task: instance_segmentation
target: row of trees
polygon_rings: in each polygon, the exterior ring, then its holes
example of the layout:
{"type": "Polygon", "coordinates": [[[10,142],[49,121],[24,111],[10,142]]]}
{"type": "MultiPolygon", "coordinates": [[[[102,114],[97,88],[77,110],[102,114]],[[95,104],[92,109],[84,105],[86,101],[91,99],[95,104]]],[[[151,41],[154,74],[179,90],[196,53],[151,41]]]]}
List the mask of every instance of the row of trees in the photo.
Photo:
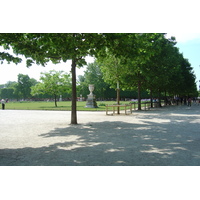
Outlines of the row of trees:
{"type": "Polygon", "coordinates": [[[62,61],[66,63],[67,59],[72,61],[71,69],[72,75],[72,105],[71,124],[77,124],[76,105],[76,66],[80,67],[86,64],[85,57],[89,55],[96,57],[103,73],[103,77],[106,82],[110,84],[113,88],[117,88],[118,104],[120,87],[123,89],[138,89],[139,110],[140,109],[141,90],[149,90],[151,93],[156,92],[161,94],[161,92],[177,94],[190,94],[196,92],[195,77],[191,67],[189,63],[178,50],[175,46],[175,38],[166,39],[165,34],[157,33],[142,34],[132,33],[116,33],[110,34],[98,33],[63,33],[57,34],[53,33],[39,34],[23,34],[22,34],[0,34],[0,45],[4,47],[4,49],[12,49],[16,56],[10,55],[9,53],[3,52],[0,53],[0,58],[3,63],[6,59],[7,62],[21,63],[21,58],[17,57],[18,54],[24,55],[27,60],[27,67],[31,66],[34,63],[45,66],[47,62],[51,61],[56,64],[62,61]]]}
{"type": "Polygon", "coordinates": [[[13,81],[8,81],[6,84],[0,85],[0,94],[1,98],[7,99],[5,98],[11,99],[15,99],[19,100],[20,99],[26,99],[31,98],[31,86],[32,86],[36,85],[37,81],[37,80],[34,79],[29,77],[28,75],[20,74],[18,74],[18,80],[17,82],[13,81]]]}
{"type": "MultiPolygon", "coordinates": [[[[99,64],[95,61],[94,63],[90,63],[88,64],[85,72],[84,75],[82,75],[78,76],[77,87],[77,94],[79,97],[82,96],[85,98],[87,98],[88,93],[89,95],[88,85],[90,84],[94,84],[95,86],[94,94],[96,95],[97,100],[115,100],[116,98],[116,87],[112,88],[110,84],[106,82],[105,81],[103,75],[104,77],[104,74],[99,64]]],[[[134,99],[138,97],[137,90],[132,90],[125,89],[127,90],[122,90],[120,93],[120,99],[124,100],[127,99],[127,100],[134,99]]],[[[150,98],[148,91],[144,91],[146,90],[142,91],[141,96],[143,98],[150,98]]]]}
{"type": "Polygon", "coordinates": [[[103,77],[106,82],[110,84],[113,88],[117,88],[118,104],[119,102],[119,98],[120,84],[122,89],[127,89],[138,90],[138,107],[141,111],[141,90],[147,90],[151,95],[151,100],[153,95],[158,97],[160,103],[161,99],[161,95],[167,96],[198,96],[195,80],[195,76],[192,68],[188,60],[184,58],[177,47],[175,47],[175,38],[166,39],[164,34],[141,34],[139,37],[143,40],[138,40],[140,44],[134,43],[136,46],[134,54],[131,50],[130,54],[126,52],[124,55],[114,55],[113,52],[107,51],[107,55],[103,58],[97,59],[98,62],[103,72],[103,77]]]}
{"type": "Polygon", "coordinates": [[[70,74],[64,73],[63,71],[59,71],[51,70],[52,71],[48,72],[41,73],[40,82],[34,79],[29,77],[28,75],[20,74],[18,76],[18,82],[12,82],[10,81],[5,84],[1,85],[0,86],[0,97],[6,99],[14,99],[19,100],[21,99],[26,100],[31,99],[36,100],[49,98],[53,98],[55,102],[55,106],[57,107],[57,101],[59,96],[63,94],[63,97],[67,98],[71,97],[71,79],[70,74]]]}
{"type": "MultiPolygon", "coordinates": [[[[18,82],[14,82],[8,81],[6,84],[0,85],[0,98],[8,99],[25,100],[35,100],[54,99],[56,108],[57,106],[57,101],[61,94],[63,99],[71,99],[71,78],[70,74],[65,73],[61,71],[52,70],[48,72],[42,72],[40,78],[39,83],[36,79],[31,78],[27,75],[21,74],[18,75],[18,82]]],[[[85,72],[85,74],[78,77],[77,86],[77,95],[78,97],[82,96],[86,99],[89,93],[88,86],[90,83],[95,84],[95,94],[98,100],[111,100],[116,99],[116,94],[115,89],[111,88],[109,84],[104,81],[103,77],[103,73],[100,68],[96,61],[93,63],[89,63],[85,72]]],[[[124,99],[137,98],[137,92],[132,90],[126,90],[121,92],[121,98],[124,99]]],[[[149,96],[147,92],[143,92],[143,98],[148,98],[149,96]]]]}

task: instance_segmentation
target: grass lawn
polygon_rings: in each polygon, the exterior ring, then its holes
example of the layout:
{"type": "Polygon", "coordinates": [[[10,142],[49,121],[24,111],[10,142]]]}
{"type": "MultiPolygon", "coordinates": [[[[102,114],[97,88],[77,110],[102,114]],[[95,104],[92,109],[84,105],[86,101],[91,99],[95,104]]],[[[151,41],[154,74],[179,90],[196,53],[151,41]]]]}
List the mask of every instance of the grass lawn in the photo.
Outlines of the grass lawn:
{"type": "MultiPolygon", "coordinates": [[[[22,102],[10,102],[6,103],[5,108],[5,109],[14,110],[59,110],[70,111],[71,109],[71,101],[67,101],[57,102],[58,107],[55,107],[54,102],[49,102],[43,101],[33,102],[26,101],[22,102]]],[[[86,104],[86,101],[80,102],[82,101],[77,101],[77,110],[80,111],[105,111],[106,109],[105,105],[117,104],[116,103],[115,101],[97,101],[98,108],[85,108],[86,104]]],[[[119,103],[123,104],[127,104],[130,102],[126,101],[122,101],[119,103]]],[[[113,108],[109,108],[110,111],[113,108]]]]}

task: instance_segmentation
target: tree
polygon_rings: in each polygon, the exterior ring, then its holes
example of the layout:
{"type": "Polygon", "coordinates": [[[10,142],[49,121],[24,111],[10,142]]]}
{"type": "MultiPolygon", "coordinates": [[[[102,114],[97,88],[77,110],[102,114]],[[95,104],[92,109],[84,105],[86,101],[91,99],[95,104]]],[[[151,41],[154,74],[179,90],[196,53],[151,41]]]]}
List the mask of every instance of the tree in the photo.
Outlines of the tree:
{"type": "Polygon", "coordinates": [[[63,74],[63,71],[58,71],[52,70],[49,72],[43,73],[42,71],[40,79],[42,82],[39,83],[32,87],[31,88],[31,93],[33,96],[39,94],[45,94],[45,93],[53,96],[54,97],[55,107],[57,107],[57,98],[58,96],[63,94],[63,93],[71,91],[71,86],[70,88],[71,83],[71,79],[69,74],[63,74]]]}
{"type": "Polygon", "coordinates": [[[178,75],[177,71],[178,59],[178,50],[174,47],[175,43],[175,38],[167,39],[164,37],[159,37],[158,39],[154,41],[153,46],[153,47],[156,51],[155,52],[150,58],[143,68],[142,71],[145,76],[146,85],[145,87],[150,90],[151,96],[151,104],[152,102],[152,96],[153,92],[158,96],[159,102],[160,107],[161,105],[161,99],[160,101],[161,92],[164,91],[166,92],[169,88],[172,89],[172,86],[176,84],[176,83],[172,82],[174,81],[172,77],[176,76],[178,75]]]}
{"type": "Polygon", "coordinates": [[[18,74],[18,83],[17,88],[18,90],[21,94],[24,100],[31,97],[31,85],[32,87],[35,83],[36,84],[37,81],[35,79],[31,79],[28,75],[20,74],[18,74]]]}
{"type": "Polygon", "coordinates": [[[182,54],[180,54],[179,49],[175,46],[176,42],[174,37],[168,38],[170,39],[163,38],[155,42],[155,49],[158,49],[154,55],[153,54],[146,66],[143,70],[146,76],[146,83],[147,83],[146,87],[152,91],[157,92],[159,97],[162,91],[165,93],[165,98],[167,93],[171,96],[184,96],[187,92],[192,91],[194,92],[196,87],[192,87],[197,84],[195,84],[195,77],[193,73],[189,62],[185,59],[184,59],[182,54]]]}
{"type": "MultiPolygon", "coordinates": [[[[154,43],[158,38],[163,37],[163,34],[151,33],[153,34],[132,34],[120,35],[122,41],[118,42],[119,46],[118,50],[111,51],[111,54],[115,55],[115,56],[118,60],[120,57],[121,65],[119,68],[121,68],[124,70],[120,70],[120,74],[117,75],[119,76],[124,89],[134,89],[138,88],[138,109],[141,110],[141,89],[144,88],[145,80],[145,75],[143,72],[143,67],[144,69],[151,57],[156,51],[154,48],[154,43]]],[[[110,77],[112,77],[112,74],[110,74],[110,77]]]]}
{"type": "Polygon", "coordinates": [[[7,99],[12,99],[13,97],[14,89],[10,88],[2,88],[4,89],[0,89],[1,93],[1,98],[5,99],[9,98],[7,99]]]}
{"type": "Polygon", "coordinates": [[[20,97],[20,92],[18,86],[18,82],[14,81],[8,81],[5,85],[6,88],[13,89],[14,90],[13,93],[11,100],[13,97],[13,99],[17,99],[17,101],[20,97]]]}
{"type": "MultiPolygon", "coordinates": [[[[141,47],[141,46],[146,49],[147,45],[142,43],[141,36],[143,34],[138,34],[134,33],[130,34],[129,33],[123,34],[125,33],[118,33],[120,34],[111,35],[107,35],[107,36],[111,41],[108,46],[104,54],[101,55],[99,59],[103,66],[102,69],[104,74],[104,78],[106,82],[108,82],[113,85],[111,86],[116,88],[116,84],[117,86],[117,102],[119,105],[119,98],[120,100],[119,92],[120,90],[119,85],[123,85],[123,89],[127,89],[131,88],[132,90],[132,86],[129,85],[132,81],[127,82],[127,75],[134,73],[136,69],[136,65],[131,64],[132,68],[130,69],[130,60],[135,62],[138,58],[144,51],[141,47]],[[130,70],[130,74],[129,73],[130,70]]],[[[118,112],[119,114],[119,109],[118,112]]]]}
{"type": "Polygon", "coordinates": [[[180,73],[182,77],[181,82],[179,86],[180,89],[179,92],[181,95],[190,96],[196,96],[198,95],[196,83],[195,81],[196,77],[194,73],[193,68],[192,69],[191,65],[187,59],[183,58],[182,54],[181,53],[180,68],[180,73]]]}
{"type": "MultiPolygon", "coordinates": [[[[0,34],[0,47],[1,45],[4,49],[5,50],[9,50],[10,48],[10,44],[19,40],[21,36],[21,34],[0,34]]],[[[22,61],[22,59],[18,57],[14,56],[7,52],[3,51],[4,52],[0,52],[0,60],[2,65],[6,60],[9,65],[12,62],[16,64],[21,63],[22,61]]]]}
{"type": "MultiPolygon", "coordinates": [[[[78,85],[78,92],[79,96],[81,94],[86,97],[88,94],[88,85],[91,84],[95,84],[95,92],[94,92],[97,98],[102,100],[109,99],[115,99],[116,97],[116,82],[115,80],[110,82],[105,83],[103,76],[105,76],[106,73],[104,74],[101,69],[102,66],[95,59],[95,62],[93,63],[89,63],[86,69],[85,74],[78,77],[79,78],[78,85]]],[[[120,91],[120,97],[127,98],[131,98],[134,96],[134,92],[132,91],[122,91],[124,90],[120,91]]],[[[111,70],[108,66],[108,71],[111,70]]]]}
{"type": "Polygon", "coordinates": [[[86,96],[88,93],[89,92],[88,87],[89,84],[93,84],[95,85],[95,89],[94,94],[95,92],[96,97],[101,98],[105,98],[105,94],[104,94],[106,90],[109,86],[108,84],[104,82],[103,78],[103,74],[97,62],[96,61],[93,63],[89,63],[86,69],[84,76],[80,76],[79,79],[80,83],[79,84],[80,91],[82,95],[86,96]]]}
{"type": "Polygon", "coordinates": [[[44,66],[47,62],[51,61],[56,64],[62,61],[65,62],[68,60],[72,61],[71,69],[72,75],[72,105],[71,120],[71,124],[77,124],[76,103],[76,66],[82,66],[86,64],[85,57],[88,55],[93,55],[97,52],[101,50],[105,45],[105,38],[103,34],[89,33],[61,33],[57,34],[53,33],[39,34],[41,33],[33,34],[29,33],[27,34],[0,34],[1,45],[5,48],[9,49],[11,46],[15,54],[19,54],[24,55],[27,59],[27,66],[30,67],[33,63],[40,64],[44,66]]]}
{"type": "MultiPolygon", "coordinates": [[[[127,70],[123,69],[125,70],[122,70],[123,67],[126,67],[121,64],[121,60],[113,55],[108,53],[106,57],[103,58],[105,59],[99,59],[99,61],[100,67],[103,73],[103,78],[105,82],[111,85],[111,89],[112,88],[116,89],[117,93],[117,104],[120,105],[120,87],[122,82],[122,78],[125,71],[127,70]]],[[[118,114],[120,114],[119,111],[119,106],[118,109],[118,114]]]]}
{"type": "MultiPolygon", "coordinates": [[[[151,34],[142,34],[141,36],[142,44],[140,48],[141,48],[141,54],[137,60],[136,62],[137,66],[137,69],[135,74],[136,76],[135,80],[137,81],[138,87],[138,109],[141,109],[141,103],[140,105],[141,99],[140,97],[141,93],[141,89],[146,90],[144,89],[149,89],[148,87],[152,82],[155,78],[154,76],[149,79],[150,76],[151,76],[152,72],[156,71],[157,73],[157,69],[154,68],[154,62],[152,61],[152,57],[153,57],[161,52],[162,49],[159,44],[164,40],[166,40],[165,38],[165,34],[161,33],[153,33],[151,34]],[[151,67],[153,64],[153,67],[149,70],[148,71],[150,65],[151,67]]],[[[157,66],[160,67],[161,69],[161,66],[157,66]]],[[[163,74],[162,72],[161,75],[163,74]]]]}

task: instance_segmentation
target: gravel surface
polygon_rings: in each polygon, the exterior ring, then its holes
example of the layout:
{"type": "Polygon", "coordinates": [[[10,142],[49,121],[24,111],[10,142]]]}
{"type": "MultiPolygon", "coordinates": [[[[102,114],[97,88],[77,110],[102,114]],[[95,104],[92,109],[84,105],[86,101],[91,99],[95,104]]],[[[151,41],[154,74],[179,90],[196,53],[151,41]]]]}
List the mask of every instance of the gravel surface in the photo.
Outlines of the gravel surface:
{"type": "Polygon", "coordinates": [[[107,115],[103,112],[78,112],[78,125],[70,125],[71,112],[65,111],[38,111],[16,110],[0,110],[0,165],[3,166],[200,166],[200,106],[196,105],[192,105],[192,107],[182,106],[171,106],[153,109],[146,111],[135,111],[131,114],[127,115],[122,114],[113,116],[107,115]]]}

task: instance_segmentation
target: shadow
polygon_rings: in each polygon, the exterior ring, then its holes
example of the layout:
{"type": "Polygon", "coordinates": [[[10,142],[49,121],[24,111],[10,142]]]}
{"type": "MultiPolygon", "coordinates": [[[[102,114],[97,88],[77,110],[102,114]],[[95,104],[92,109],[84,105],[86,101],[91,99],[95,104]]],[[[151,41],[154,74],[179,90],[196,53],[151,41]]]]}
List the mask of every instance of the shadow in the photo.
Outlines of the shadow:
{"type": "Polygon", "coordinates": [[[187,114],[187,110],[179,112],[173,112],[161,114],[161,112],[143,116],[139,114],[131,117],[139,120],[139,122],[130,122],[115,121],[91,122],[86,124],[74,125],[64,128],[56,128],[50,132],[39,135],[40,140],[55,140],[56,142],[52,144],[36,148],[29,147],[14,149],[0,149],[0,165],[7,166],[57,166],[200,166],[200,139],[199,135],[200,121],[200,117],[199,113],[187,114]]]}

